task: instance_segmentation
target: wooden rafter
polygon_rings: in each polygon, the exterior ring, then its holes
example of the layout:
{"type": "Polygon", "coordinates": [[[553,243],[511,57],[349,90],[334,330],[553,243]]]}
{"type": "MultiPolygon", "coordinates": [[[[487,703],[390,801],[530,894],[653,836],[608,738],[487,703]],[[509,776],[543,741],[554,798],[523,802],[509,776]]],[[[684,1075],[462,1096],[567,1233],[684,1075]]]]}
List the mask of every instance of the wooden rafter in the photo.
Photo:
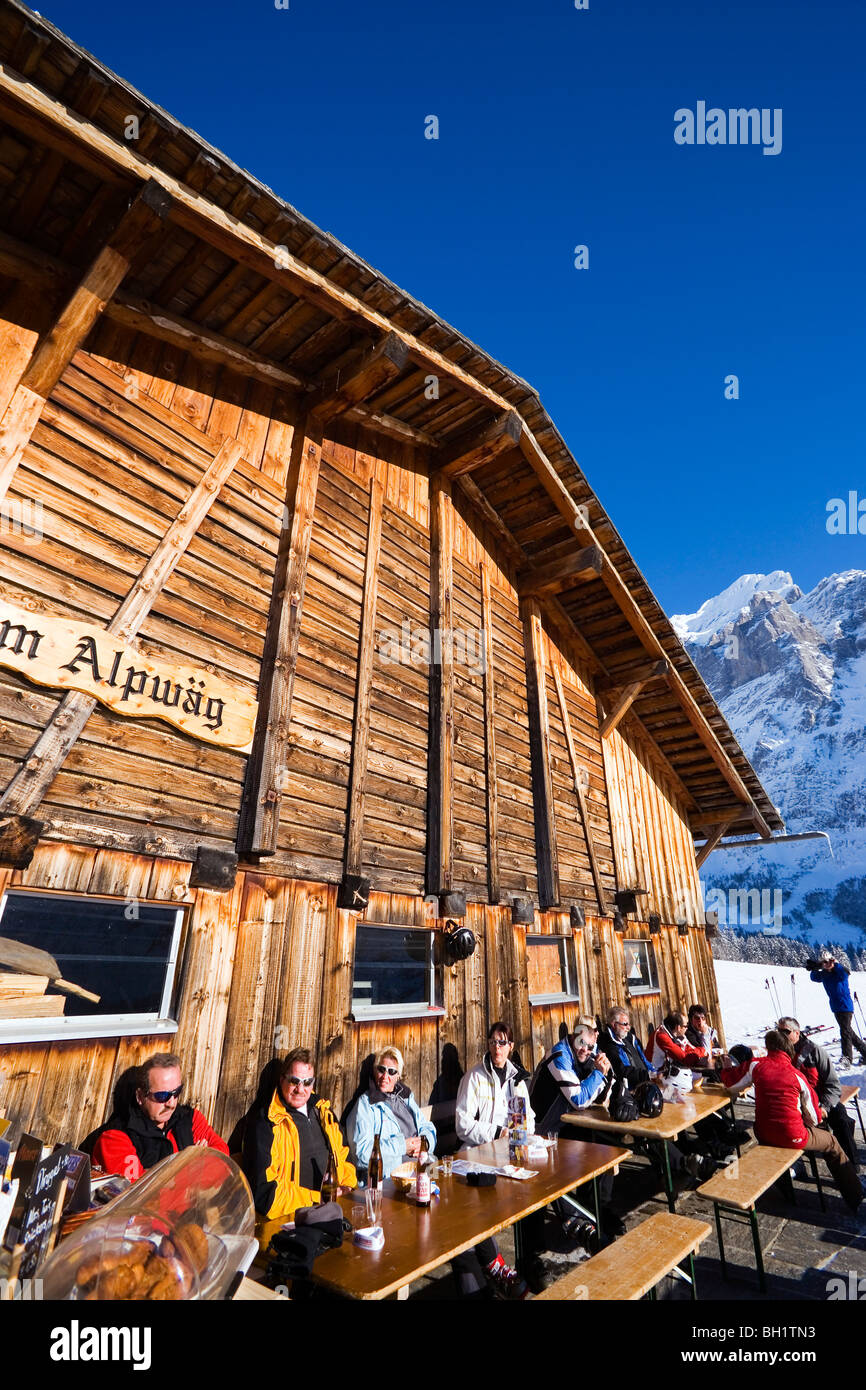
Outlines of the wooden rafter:
{"type": "MultiPolygon", "coordinates": [[[[107,632],[121,642],[129,642],[138,632],[241,456],[243,447],[233,439],[223,444],[157,547],[107,626],[107,632]]],[[[0,811],[14,815],[27,815],[38,806],[83,729],[97,702],[95,698],[73,690],[63,697],[43,731],[0,797],[0,811]]]]}
{"type": "Polygon", "coordinates": [[[259,710],[244,786],[237,835],[237,853],[249,856],[268,856],[277,853],[280,807],[288,771],[287,766],[292,703],[306,575],[321,460],[322,432],[320,425],[302,419],[295,426],[288,474],[286,515],[280,538],[259,685],[259,710]]]}
{"type": "Polygon", "coordinates": [[[495,713],[493,618],[489,578],[485,563],[481,562],[479,566],[481,594],[482,625],[485,657],[483,691],[485,736],[485,772],[488,874],[488,898],[494,905],[500,901],[500,886],[498,832],[498,806],[495,713]]]}
{"type": "Polygon", "coordinates": [[[541,610],[537,599],[529,598],[521,602],[521,614],[523,619],[530,735],[531,772],[540,909],[544,910],[558,904],[560,900],[560,891],[550,747],[549,715],[544,654],[544,639],[541,610]]]}
{"type": "Polygon", "coordinates": [[[549,563],[528,567],[519,572],[517,582],[519,591],[523,594],[553,594],[572,587],[581,582],[597,579],[602,572],[604,555],[598,546],[590,546],[577,550],[573,550],[565,556],[549,563]]]}
{"type": "Polygon", "coordinates": [[[504,452],[514,449],[519,441],[522,423],[518,414],[512,410],[501,414],[492,422],[479,429],[475,428],[463,433],[454,441],[442,446],[436,461],[437,468],[445,477],[456,478],[471,472],[490,462],[504,452]]]}
{"type": "Polygon", "coordinates": [[[359,650],[349,785],[345,862],[345,874],[360,875],[362,867],[362,851],[365,805],[365,786],[368,757],[373,663],[375,642],[380,546],[382,525],[383,489],[381,482],[374,478],[370,481],[370,496],[361,615],[359,650]]]}
{"type": "Polygon", "coordinates": [[[94,259],[50,330],[35,347],[0,421],[0,502],[4,498],[48,396],[124,278],[143,237],[147,237],[166,215],[169,201],[159,186],[151,182],[139,194],[109,241],[94,259]]]}
{"type": "Polygon", "coordinates": [[[454,746],[454,687],[453,656],[450,638],[453,630],[453,561],[454,515],[450,480],[431,479],[430,497],[431,565],[430,618],[431,634],[427,846],[427,889],[432,895],[450,891],[453,883],[454,839],[453,806],[454,746]]]}
{"type": "Polygon", "coordinates": [[[553,662],[553,672],[562,722],[566,740],[574,787],[579,809],[600,915],[607,916],[600,873],[595,851],[585,794],[581,778],[567,704],[560,670],[556,662],[553,662]]]}
{"type": "Polygon", "coordinates": [[[364,401],[402,373],[408,360],[408,347],[393,331],[370,350],[362,354],[353,365],[325,383],[309,406],[310,418],[323,425],[364,401]]]}
{"type": "Polygon", "coordinates": [[[597,694],[604,694],[621,690],[633,682],[639,682],[642,686],[656,679],[666,678],[669,673],[669,664],[667,660],[663,660],[651,664],[641,663],[629,666],[625,671],[619,670],[607,677],[601,677],[595,681],[595,690],[597,694]]]}

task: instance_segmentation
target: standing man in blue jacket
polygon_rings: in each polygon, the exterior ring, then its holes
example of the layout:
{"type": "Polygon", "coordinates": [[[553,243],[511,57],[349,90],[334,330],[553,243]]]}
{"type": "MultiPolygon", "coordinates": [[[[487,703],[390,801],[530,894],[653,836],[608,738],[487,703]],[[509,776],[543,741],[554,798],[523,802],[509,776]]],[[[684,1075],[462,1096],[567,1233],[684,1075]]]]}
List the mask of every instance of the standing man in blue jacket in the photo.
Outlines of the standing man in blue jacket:
{"type": "Polygon", "coordinates": [[[853,1047],[857,1048],[862,1061],[866,1062],[866,1043],[853,1030],[852,1024],[854,1007],[848,982],[849,971],[833,958],[830,952],[825,950],[817,961],[812,960],[805,963],[810,967],[810,979],[823,985],[827,993],[831,1009],[839,1025],[841,1038],[842,1057],[839,1070],[847,1070],[853,1065],[853,1047]]]}

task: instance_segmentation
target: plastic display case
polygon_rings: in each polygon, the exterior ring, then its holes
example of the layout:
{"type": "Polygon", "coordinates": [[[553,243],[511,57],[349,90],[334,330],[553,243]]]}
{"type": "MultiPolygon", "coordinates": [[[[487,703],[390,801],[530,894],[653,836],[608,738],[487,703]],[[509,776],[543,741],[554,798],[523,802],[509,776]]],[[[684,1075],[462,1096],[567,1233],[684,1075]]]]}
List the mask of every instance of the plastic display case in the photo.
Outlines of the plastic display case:
{"type": "Polygon", "coordinates": [[[53,1300],[158,1301],[221,1299],[229,1295],[257,1252],[253,1202],[246,1178],[229,1156],[197,1145],[161,1161],[99,1215],[88,1221],[60,1244],[41,1271],[44,1298],[53,1300]]]}

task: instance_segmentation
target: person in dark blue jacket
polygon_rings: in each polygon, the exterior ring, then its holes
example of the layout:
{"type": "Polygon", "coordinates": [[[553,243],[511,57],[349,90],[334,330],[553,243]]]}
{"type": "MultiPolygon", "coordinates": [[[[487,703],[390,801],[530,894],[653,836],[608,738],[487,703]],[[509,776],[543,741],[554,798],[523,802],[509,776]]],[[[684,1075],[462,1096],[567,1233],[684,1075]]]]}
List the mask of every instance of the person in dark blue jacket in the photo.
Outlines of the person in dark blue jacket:
{"type": "Polygon", "coordinates": [[[853,1003],[848,982],[849,971],[833,958],[829,951],[824,951],[818,960],[805,962],[810,968],[810,979],[823,985],[827,993],[830,1007],[839,1025],[842,1051],[841,1068],[846,1069],[853,1064],[853,1048],[856,1047],[862,1060],[866,1063],[866,1043],[853,1030],[853,1003]]]}

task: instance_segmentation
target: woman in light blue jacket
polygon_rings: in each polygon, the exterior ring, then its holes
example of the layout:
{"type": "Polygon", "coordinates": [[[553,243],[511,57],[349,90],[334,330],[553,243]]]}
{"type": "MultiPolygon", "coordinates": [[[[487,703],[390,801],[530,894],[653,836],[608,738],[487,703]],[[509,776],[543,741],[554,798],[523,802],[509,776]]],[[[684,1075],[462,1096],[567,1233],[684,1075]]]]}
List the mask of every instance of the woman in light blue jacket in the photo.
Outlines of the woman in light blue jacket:
{"type": "Polygon", "coordinates": [[[381,1051],[375,1058],[372,1078],[366,1092],[361,1095],[346,1121],[347,1141],[360,1178],[366,1180],[366,1172],[373,1146],[375,1135],[379,1134],[384,1177],[389,1177],[392,1170],[405,1160],[418,1157],[422,1139],[426,1139],[431,1155],[436,1142],[436,1130],[430,1121],[423,1118],[411,1090],[401,1079],[404,1067],[402,1053],[392,1046],[381,1051]]]}

